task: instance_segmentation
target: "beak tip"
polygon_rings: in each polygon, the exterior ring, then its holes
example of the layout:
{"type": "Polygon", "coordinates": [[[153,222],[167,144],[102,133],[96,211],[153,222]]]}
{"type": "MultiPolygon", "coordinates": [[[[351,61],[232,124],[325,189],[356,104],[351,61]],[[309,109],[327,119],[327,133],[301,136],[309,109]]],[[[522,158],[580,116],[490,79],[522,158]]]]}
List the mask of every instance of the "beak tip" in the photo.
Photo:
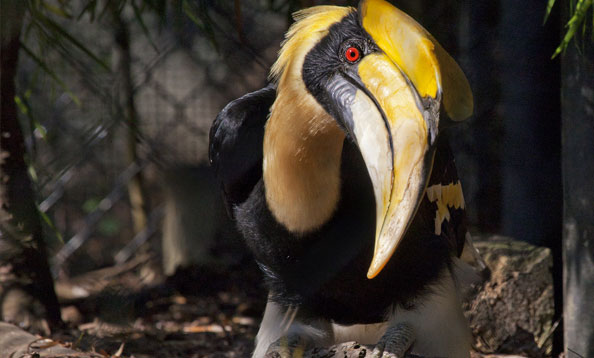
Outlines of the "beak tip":
{"type": "Polygon", "coordinates": [[[375,272],[369,271],[367,274],[367,278],[370,279],[372,279],[376,277],[377,276],[377,272],[375,272]]]}
{"type": "Polygon", "coordinates": [[[367,277],[368,279],[372,279],[376,277],[382,270],[385,265],[385,263],[381,264],[374,258],[368,270],[367,277]]]}

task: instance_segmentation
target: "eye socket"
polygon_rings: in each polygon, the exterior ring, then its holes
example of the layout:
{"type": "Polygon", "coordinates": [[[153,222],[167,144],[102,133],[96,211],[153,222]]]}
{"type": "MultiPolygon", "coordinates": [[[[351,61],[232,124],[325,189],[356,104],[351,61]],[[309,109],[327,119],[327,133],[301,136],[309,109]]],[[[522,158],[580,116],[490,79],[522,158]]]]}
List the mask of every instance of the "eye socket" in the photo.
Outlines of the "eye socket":
{"type": "Polygon", "coordinates": [[[356,47],[354,46],[350,46],[345,50],[344,55],[347,61],[351,63],[355,63],[356,62],[360,59],[361,55],[361,54],[360,50],[356,47]]]}

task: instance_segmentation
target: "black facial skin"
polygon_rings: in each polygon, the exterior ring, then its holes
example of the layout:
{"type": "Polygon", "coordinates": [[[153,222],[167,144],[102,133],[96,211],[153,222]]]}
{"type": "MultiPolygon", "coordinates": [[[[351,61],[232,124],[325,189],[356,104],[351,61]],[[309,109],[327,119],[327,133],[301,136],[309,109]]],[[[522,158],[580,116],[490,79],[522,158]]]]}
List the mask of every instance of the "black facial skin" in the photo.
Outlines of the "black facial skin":
{"type": "MultiPolygon", "coordinates": [[[[330,27],[328,35],[321,40],[306,56],[302,70],[302,76],[307,89],[322,106],[337,122],[349,137],[356,141],[351,129],[354,125],[350,108],[357,90],[362,90],[374,102],[388,125],[386,117],[373,95],[371,95],[363,84],[358,74],[358,64],[364,56],[376,52],[383,52],[359,23],[357,12],[352,12],[339,22],[330,27]],[[345,53],[350,46],[359,49],[360,57],[356,62],[351,62],[346,59],[345,53]]],[[[450,125],[451,121],[439,121],[439,118],[448,118],[440,112],[441,94],[435,99],[430,97],[422,98],[414,91],[418,109],[422,111],[428,130],[428,139],[430,144],[434,145],[438,132],[438,125],[444,127],[450,125]]],[[[403,72],[404,78],[413,89],[414,85],[403,72]]]]}
{"type": "Polygon", "coordinates": [[[363,57],[371,53],[381,51],[368,34],[363,30],[358,21],[357,12],[352,12],[339,22],[330,27],[328,34],[306,55],[302,70],[302,75],[307,89],[322,106],[338,123],[347,134],[352,137],[350,130],[353,126],[350,106],[354,100],[357,89],[363,89],[357,70],[358,64],[363,57]],[[347,60],[345,55],[348,47],[354,47],[359,50],[360,56],[358,60],[354,62],[347,60]]]}

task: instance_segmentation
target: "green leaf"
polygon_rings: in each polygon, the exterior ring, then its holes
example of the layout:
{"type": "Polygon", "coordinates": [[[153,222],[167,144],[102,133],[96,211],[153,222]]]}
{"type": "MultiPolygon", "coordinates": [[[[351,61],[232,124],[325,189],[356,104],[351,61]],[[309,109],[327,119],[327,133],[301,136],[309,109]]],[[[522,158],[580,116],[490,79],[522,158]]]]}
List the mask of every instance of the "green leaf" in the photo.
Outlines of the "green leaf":
{"type": "Polygon", "coordinates": [[[191,4],[187,0],[183,0],[183,10],[185,14],[189,17],[191,21],[195,23],[205,34],[209,39],[210,42],[214,47],[217,52],[219,52],[219,48],[217,43],[216,38],[210,17],[208,14],[207,7],[201,2],[199,2],[199,7],[198,11],[194,11],[191,4]]]}
{"type": "Polygon", "coordinates": [[[98,64],[106,70],[110,71],[110,66],[102,60],[89,49],[85,46],[78,40],[69,33],[61,26],[48,17],[37,19],[42,21],[44,26],[45,24],[48,29],[55,31],[59,35],[66,39],[92,59],[98,64]]]}
{"type": "Polygon", "coordinates": [[[51,219],[46,213],[42,211],[37,206],[37,210],[43,221],[48,225],[60,242],[62,244],[64,244],[64,240],[62,235],[55,225],[51,219]]]}
{"type": "MultiPolygon", "coordinates": [[[[167,17],[167,0],[142,0],[143,8],[146,6],[151,9],[158,17],[161,25],[165,24],[167,17]]],[[[174,1],[172,6],[180,6],[181,1],[174,1]]]]}
{"type": "Polygon", "coordinates": [[[100,200],[96,198],[90,198],[85,201],[82,206],[83,211],[88,214],[97,209],[98,205],[99,207],[100,200]]]}
{"type": "Polygon", "coordinates": [[[46,1],[41,1],[42,6],[55,15],[68,19],[72,19],[72,15],[68,13],[64,7],[64,6],[60,7],[50,4],[46,1]]]}
{"type": "Polygon", "coordinates": [[[102,10],[100,12],[97,18],[99,19],[103,18],[103,17],[107,12],[110,7],[110,0],[106,1],[105,0],[105,5],[104,5],[102,10]]]}
{"type": "Polygon", "coordinates": [[[33,182],[37,183],[38,181],[38,177],[37,173],[35,169],[32,165],[29,165],[28,167],[28,171],[31,178],[33,182]]]}
{"type": "Polygon", "coordinates": [[[27,47],[25,43],[21,42],[21,49],[45,72],[56,82],[75,103],[79,107],[81,106],[81,102],[79,98],[73,93],[69,89],[65,83],[58,77],[54,71],[53,71],[39,58],[27,47]]]}
{"type": "Polygon", "coordinates": [[[14,99],[17,106],[23,115],[29,115],[29,109],[27,105],[26,106],[24,102],[17,94],[14,99]]]}
{"type": "Polygon", "coordinates": [[[39,121],[35,120],[33,120],[33,123],[37,134],[39,134],[43,140],[47,141],[47,130],[39,121]]]}
{"type": "Polygon", "coordinates": [[[134,15],[143,32],[148,40],[150,44],[157,53],[160,53],[156,45],[153,41],[149,31],[144,21],[140,10],[134,1],[130,1],[134,12],[134,15]]]}
{"type": "Polygon", "coordinates": [[[120,232],[122,226],[120,221],[116,217],[107,216],[102,219],[98,224],[98,229],[99,233],[105,236],[109,237],[114,236],[120,232]]]}
{"type": "Polygon", "coordinates": [[[546,11],[545,10],[545,15],[543,23],[544,24],[546,23],[551,13],[551,12],[556,0],[549,0],[547,4],[546,11]]]}
{"type": "Polygon", "coordinates": [[[97,0],[90,0],[81,11],[76,20],[80,20],[84,15],[88,13],[90,17],[90,21],[94,23],[96,8],[97,4],[97,0]]]}
{"type": "Polygon", "coordinates": [[[28,100],[31,96],[31,90],[27,90],[23,97],[15,96],[15,101],[17,105],[21,112],[29,118],[32,128],[34,128],[36,133],[31,133],[40,135],[42,139],[47,140],[47,131],[45,127],[33,116],[32,108],[28,100]]]}
{"type": "Polygon", "coordinates": [[[594,0],[578,0],[574,10],[573,14],[570,19],[566,25],[567,31],[561,42],[561,43],[552,56],[554,58],[565,51],[577,31],[584,23],[588,9],[592,6],[594,0]]]}

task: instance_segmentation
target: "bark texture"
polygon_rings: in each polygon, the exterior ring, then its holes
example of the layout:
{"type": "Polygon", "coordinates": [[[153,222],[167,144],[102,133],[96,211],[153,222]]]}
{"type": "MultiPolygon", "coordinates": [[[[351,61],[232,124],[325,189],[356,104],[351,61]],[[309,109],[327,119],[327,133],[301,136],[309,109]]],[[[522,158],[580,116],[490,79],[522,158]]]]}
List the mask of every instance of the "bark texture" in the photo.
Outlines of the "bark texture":
{"type": "MultiPolygon", "coordinates": [[[[565,353],[567,358],[594,357],[594,193],[594,42],[590,36],[593,30],[591,23],[580,37],[579,30],[574,43],[570,43],[562,60],[562,158],[564,207],[563,224],[564,228],[563,239],[564,333],[565,353]]],[[[585,22],[589,23],[587,14],[585,22]]]]}
{"type": "Polygon", "coordinates": [[[26,148],[18,117],[15,100],[16,92],[15,83],[20,45],[20,36],[26,3],[17,1],[3,1],[1,20],[2,24],[1,53],[1,104],[0,149],[0,298],[1,309],[0,315],[2,319],[26,324],[35,320],[36,312],[26,302],[39,301],[46,311],[39,317],[45,317],[50,325],[56,326],[61,322],[59,309],[48,264],[40,217],[36,206],[35,197],[26,161],[26,148]]]}

